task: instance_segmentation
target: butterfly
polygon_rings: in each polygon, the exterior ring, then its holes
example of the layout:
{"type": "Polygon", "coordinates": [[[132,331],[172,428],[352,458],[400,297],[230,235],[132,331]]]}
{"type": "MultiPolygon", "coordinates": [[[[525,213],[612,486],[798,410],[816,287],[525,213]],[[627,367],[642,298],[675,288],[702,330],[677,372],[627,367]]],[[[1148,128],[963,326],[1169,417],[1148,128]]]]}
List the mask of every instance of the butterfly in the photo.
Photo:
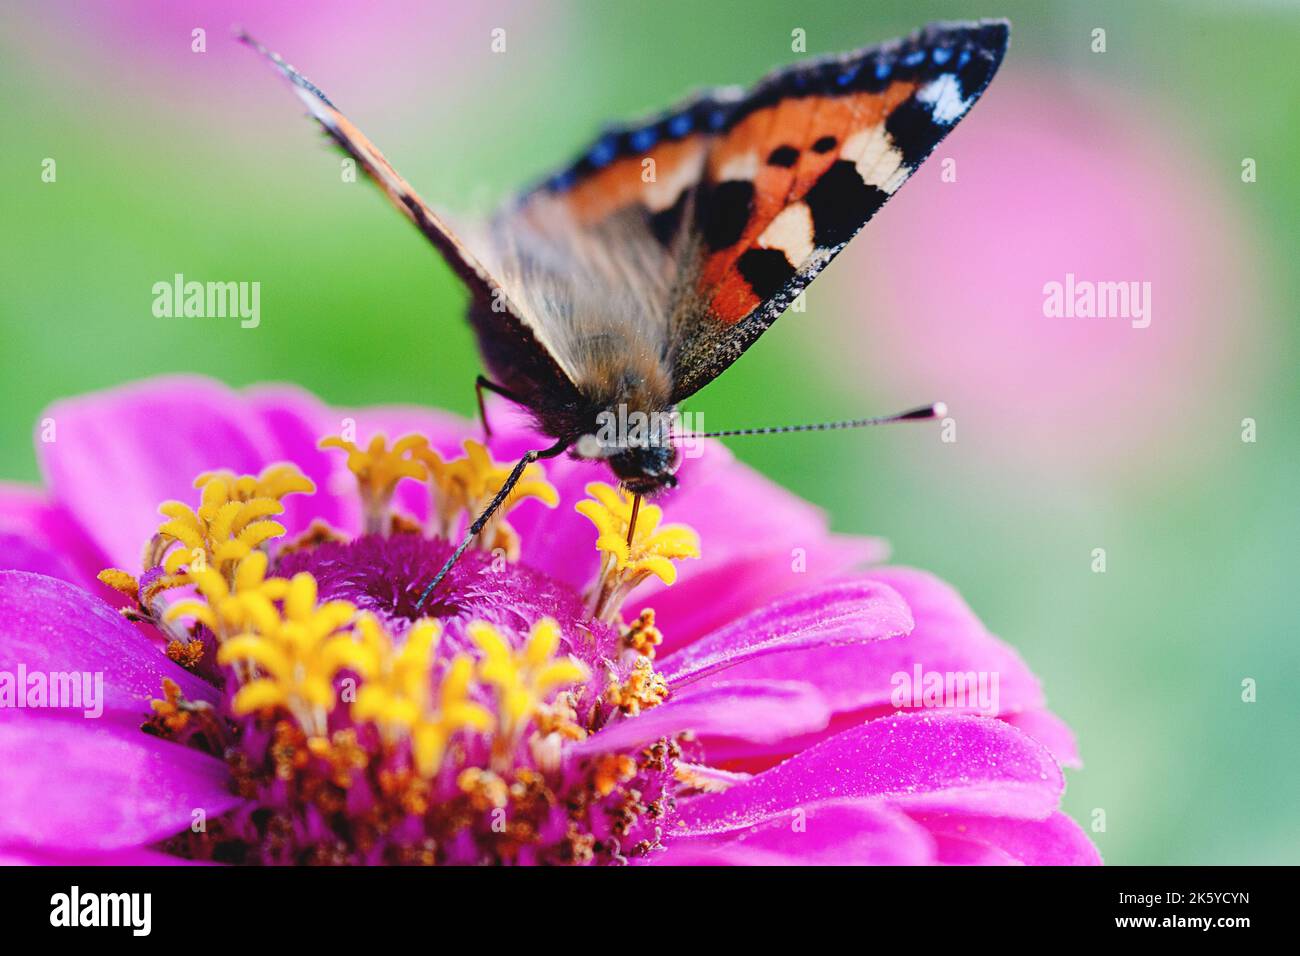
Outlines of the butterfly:
{"type": "MultiPolygon", "coordinates": [[[[1005,20],[931,24],[906,39],[779,68],[751,87],[709,89],[650,119],[606,129],[576,161],[508,202],[485,223],[457,230],[417,194],[359,129],[311,81],[246,34],[240,35],[287,76],[312,116],[430,241],[470,291],[468,314],[490,377],[477,378],[480,413],[485,388],[526,408],[554,445],[528,452],[424,595],[428,594],[496,511],[528,463],[562,454],[603,460],[636,500],[675,485],[679,454],[669,426],[676,408],[738,359],[916,170],[987,88],[1007,49],[1011,25],[1005,20]],[[633,439],[604,427],[636,417],[651,424],[633,439]]],[[[925,407],[890,419],[932,417],[935,409],[925,407]]]]}

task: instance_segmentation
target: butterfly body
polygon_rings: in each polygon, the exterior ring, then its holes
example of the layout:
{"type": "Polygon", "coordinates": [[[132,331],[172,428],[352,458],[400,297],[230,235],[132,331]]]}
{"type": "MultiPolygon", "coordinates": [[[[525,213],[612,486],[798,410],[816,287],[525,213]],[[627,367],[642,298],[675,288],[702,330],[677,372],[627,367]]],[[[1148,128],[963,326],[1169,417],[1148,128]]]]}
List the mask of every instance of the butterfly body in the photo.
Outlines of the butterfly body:
{"type": "MultiPolygon", "coordinates": [[[[595,436],[607,425],[630,419],[658,423],[672,421],[676,410],[662,353],[612,332],[602,336],[599,332],[580,344],[585,358],[578,382],[572,382],[554,363],[537,361],[542,354],[534,340],[520,337],[476,303],[470,306],[469,317],[496,390],[530,411],[540,431],[554,438],[564,448],[576,447],[583,436],[595,436]]],[[[591,456],[603,457],[622,485],[637,493],[652,494],[673,485],[677,456],[666,429],[658,428],[643,441],[625,440],[612,450],[591,456]]]]}
{"type": "Polygon", "coordinates": [[[678,405],[723,372],[761,335],[916,169],[987,87],[1006,50],[1010,27],[1004,20],[932,25],[906,39],[778,69],[749,89],[709,90],[647,121],[608,129],[574,163],[519,196],[483,225],[456,232],[412,190],[368,140],[309,81],[259,45],[292,81],[313,115],[447,259],[470,291],[469,318],[496,389],[526,408],[557,444],[549,450],[605,460],[627,489],[645,495],[675,484],[670,422],[678,405]],[[609,423],[652,422],[634,436],[601,434],[609,423]]]}

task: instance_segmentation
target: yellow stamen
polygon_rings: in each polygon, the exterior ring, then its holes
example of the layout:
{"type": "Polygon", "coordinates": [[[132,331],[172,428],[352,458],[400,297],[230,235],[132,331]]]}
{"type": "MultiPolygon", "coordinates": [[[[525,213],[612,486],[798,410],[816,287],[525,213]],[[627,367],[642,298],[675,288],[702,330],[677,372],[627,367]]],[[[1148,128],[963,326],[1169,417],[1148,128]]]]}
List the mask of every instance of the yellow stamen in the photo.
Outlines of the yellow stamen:
{"type": "Polygon", "coordinates": [[[184,706],[180,686],[169,678],[163,678],[162,682],[164,698],[151,700],[150,705],[153,715],[149,720],[149,724],[162,735],[170,737],[182,731],[190,722],[191,714],[184,706]]]}
{"type": "MultiPolygon", "coordinates": [[[[513,467],[493,461],[485,446],[471,439],[464,442],[465,457],[445,461],[433,448],[424,447],[415,454],[427,467],[432,498],[431,529],[436,535],[449,539],[457,532],[462,514],[472,521],[481,513],[504,485],[513,467]]],[[[509,560],[518,560],[520,537],[505,519],[505,514],[524,499],[534,498],[553,508],[559,504],[558,491],[546,480],[543,466],[535,463],[526,467],[521,477],[478,540],[485,550],[503,549],[509,560]]]]}
{"type": "Polygon", "coordinates": [[[427,478],[427,470],[418,455],[427,447],[427,439],[416,434],[409,434],[395,441],[390,449],[384,435],[375,435],[364,450],[352,442],[336,436],[326,437],[319,442],[319,448],[337,448],[347,452],[347,467],[356,477],[364,509],[364,527],[366,533],[390,534],[392,518],[389,506],[397,485],[404,477],[422,481],[427,478]]]}
{"type": "Polygon", "coordinates": [[[480,812],[507,806],[509,798],[509,787],[501,777],[491,771],[471,766],[462,771],[457,778],[457,787],[470,798],[472,807],[480,812]]]}
{"type": "Polygon", "coordinates": [[[187,670],[193,671],[199,666],[205,653],[206,647],[202,640],[194,639],[184,642],[178,639],[169,641],[165,652],[168,658],[187,670]]]}
{"type": "Polygon", "coordinates": [[[645,607],[622,635],[622,645],[638,654],[651,659],[655,657],[657,647],[662,643],[663,637],[662,633],[655,624],[655,611],[645,607]]]}
{"type": "Polygon", "coordinates": [[[626,755],[603,754],[599,757],[594,766],[593,773],[593,786],[597,794],[602,797],[608,796],[620,783],[630,780],[635,776],[636,770],[635,760],[626,755]]]}
{"type": "Polygon", "coordinates": [[[278,501],[290,494],[299,493],[312,494],[315,490],[315,485],[292,464],[281,463],[268,466],[256,477],[249,475],[238,476],[230,470],[220,470],[205,472],[196,477],[192,486],[202,489],[217,480],[225,483],[227,493],[231,499],[247,502],[259,499],[269,499],[278,501]]]}
{"type": "Polygon", "coordinates": [[[586,666],[571,657],[555,658],[561,637],[558,623],[548,618],[539,620],[533,627],[523,650],[515,652],[496,627],[483,621],[470,623],[467,633],[483,654],[479,669],[480,678],[495,688],[497,693],[500,736],[497,757],[503,757],[512,753],[519,735],[531,718],[539,712],[553,691],[586,681],[590,675],[586,666]]]}
{"type": "Polygon", "coordinates": [[[165,501],[158,510],[168,520],[161,525],[146,554],[146,567],[162,564],[168,579],[165,584],[157,581],[141,599],[146,604],[161,590],[193,582],[192,573],[213,569],[229,581],[235,567],[269,540],[285,534],[285,527],[271,518],[284,510],[282,500],[286,495],[315,492],[315,485],[291,464],[270,465],[257,476],[247,475],[239,476],[227,471],[204,472],[195,479],[194,486],[201,491],[197,510],[177,501],[165,501]]]}
{"type": "Polygon", "coordinates": [[[101,582],[119,592],[133,599],[137,598],[139,594],[139,584],[135,577],[126,572],[116,568],[108,568],[99,572],[97,577],[101,582]]]}
{"type": "Polygon", "coordinates": [[[168,608],[162,619],[169,623],[183,617],[190,618],[207,626],[221,643],[233,636],[252,631],[272,631],[278,626],[279,616],[273,602],[285,599],[291,583],[283,578],[266,578],[268,559],[263,551],[249,553],[234,569],[232,582],[228,584],[226,578],[209,568],[189,572],[189,577],[204,600],[193,599],[179,601],[168,608]]]}
{"type": "Polygon", "coordinates": [[[576,509],[594,524],[598,532],[596,546],[603,554],[600,576],[593,592],[593,615],[603,620],[613,620],[632,589],[653,574],[669,586],[675,582],[677,571],[672,561],[700,557],[700,545],[697,533],[687,525],[673,524],[660,526],[663,511],[656,505],[642,503],[632,539],[629,544],[629,531],[634,500],[628,492],[594,481],[585,487],[591,498],[577,503],[576,509]]]}
{"type": "Polygon", "coordinates": [[[556,733],[563,739],[574,741],[585,739],[588,732],[578,723],[576,695],[570,691],[559,693],[554,702],[548,705],[538,705],[534,715],[534,719],[539,732],[544,737],[556,733]]]}
{"type": "Polygon", "coordinates": [[[328,763],[331,770],[331,780],[336,786],[346,789],[352,785],[355,776],[368,766],[369,756],[365,748],[358,743],[355,729],[349,728],[334,732],[331,738],[315,737],[307,739],[307,748],[312,755],[328,763]]]}
{"type": "Polygon", "coordinates": [[[304,572],[294,576],[282,593],[282,610],[256,600],[240,604],[232,620],[241,620],[247,629],[224,640],[217,652],[218,664],[243,666],[256,676],[244,683],[231,703],[235,713],[241,715],[280,706],[289,710],[309,737],[325,734],[327,717],[337,702],[333,682],[339,671],[347,669],[368,677],[374,658],[352,632],[343,630],[355,614],[355,606],[345,600],[318,604],[315,578],[304,572]]]}
{"type": "Polygon", "coordinates": [[[718,793],[723,792],[733,786],[736,781],[721,775],[707,767],[701,765],[678,762],[674,769],[674,778],[685,787],[705,793],[718,793]]]}
{"type": "Polygon", "coordinates": [[[662,676],[655,672],[648,658],[642,657],[636,660],[627,681],[623,684],[613,683],[606,689],[605,697],[608,702],[631,716],[636,716],[643,710],[660,704],[667,698],[669,691],[666,681],[662,676]]]}
{"type": "Polygon", "coordinates": [[[485,731],[491,727],[490,712],[470,698],[474,661],[464,653],[453,657],[439,687],[437,699],[432,698],[430,674],[435,650],[441,635],[441,625],[429,618],[413,623],[400,650],[395,647],[389,634],[371,614],[360,615],[356,628],[361,643],[374,658],[351,711],[354,721],[374,723],[390,744],[409,736],[417,773],[428,779],[439,771],[448,744],[455,734],[466,729],[485,731]]]}

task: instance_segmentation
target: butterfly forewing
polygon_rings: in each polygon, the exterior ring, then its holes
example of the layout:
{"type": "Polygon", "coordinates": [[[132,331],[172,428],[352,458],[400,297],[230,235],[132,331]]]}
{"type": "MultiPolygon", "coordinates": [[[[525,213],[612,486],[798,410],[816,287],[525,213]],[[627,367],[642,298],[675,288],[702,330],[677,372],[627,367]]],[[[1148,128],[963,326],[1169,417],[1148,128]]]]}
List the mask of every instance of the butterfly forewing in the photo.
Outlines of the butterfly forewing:
{"type": "Polygon", "coordinates": [[[768,328],[798,294],[898,189],[982,94],[1005,53],[1009,31],[1004,21],[933,26],[906,40],[842,56],[789,67],[765,79],[734,109],[721,135],[713,143],[696,199],[697,232],[703,239],[693,288],[675,306],[671,336],[675,401],[685,398],[716,377],[768,328]]]}
{"type": "Polygon", "coordinates": [[[649,374],[652,355],[676,402],[697,391],[732,363],[897,190],[982,94],[1005,53],[1010,29],[1004,21],[932,25],[909,39],[781,68],[747,91],[729,88],[706,92],[644,122],[608,129],[577,161],[510,204],[496,220],[497,254],[484,256],[533,326],[544,329],[570,378],[579,386],[618,374],[616,353],[638,360],[629,376],[649,374]]]}

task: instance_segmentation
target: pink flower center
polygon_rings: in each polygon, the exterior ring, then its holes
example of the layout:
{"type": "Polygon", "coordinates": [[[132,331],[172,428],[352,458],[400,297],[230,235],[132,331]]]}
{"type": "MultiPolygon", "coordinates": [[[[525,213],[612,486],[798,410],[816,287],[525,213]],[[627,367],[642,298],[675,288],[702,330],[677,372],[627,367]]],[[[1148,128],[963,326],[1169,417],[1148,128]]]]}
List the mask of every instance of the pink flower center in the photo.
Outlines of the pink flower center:
{"type": "MultiPolygon", "coordinates": [[[[671,737],[634,749],[573,748],[613,720],[628,720],[666,700],[668,688],[651,664],[660,636],[649,611],[627,627],[617,615],[622,596],[645,576],[672,577],[671,559],[699,554],[693,532],[673,526],[658,530],[657,510],[635,536],[626,528],[625,503],[607,489],[582,512],[597,525],[606,562],[588,596],[506,556],[518,552],[518,536],[502,521],[493,532],[494,551],[470,550],[453,568],[432,604],[416,607],[422,589],[450,555],[457,508],[468,511],[493,491],[501,469],[475,446],[469,458],[446,462],[409,437],[391,447],[373,441],[365,452],[345,442],[366,508],[367,533],[351,541],[321,525],[271,555],[265,543],[285,533],[273,520],[281,495],[314,490],[288,465],[254,478],[220,474],[201,476],[203,499],[196,511],[174,501],[164,506],[166,522],[148,551],[155,566],[138,582],[124,571],[106,571],[103,580],[137,598],[135,614],[170,635],[169,657],[225,689],[218,706],[189,702],[169,680],[144,729],[224,759],[243,807],[167,842],[166,849],[186,857],[252,864],[570,863],[621,862],[659,846],[675,807],[682,745],[671,737]],[[429,477],[435,498],[433,537],[389,508],[396,480],[429,477]],[[192,587],[196,596],[169,603],[168,594],[192,587]]],[[[540,471],[530,476],[529,494],[554,505],[557,498],[540,471]]]]}

